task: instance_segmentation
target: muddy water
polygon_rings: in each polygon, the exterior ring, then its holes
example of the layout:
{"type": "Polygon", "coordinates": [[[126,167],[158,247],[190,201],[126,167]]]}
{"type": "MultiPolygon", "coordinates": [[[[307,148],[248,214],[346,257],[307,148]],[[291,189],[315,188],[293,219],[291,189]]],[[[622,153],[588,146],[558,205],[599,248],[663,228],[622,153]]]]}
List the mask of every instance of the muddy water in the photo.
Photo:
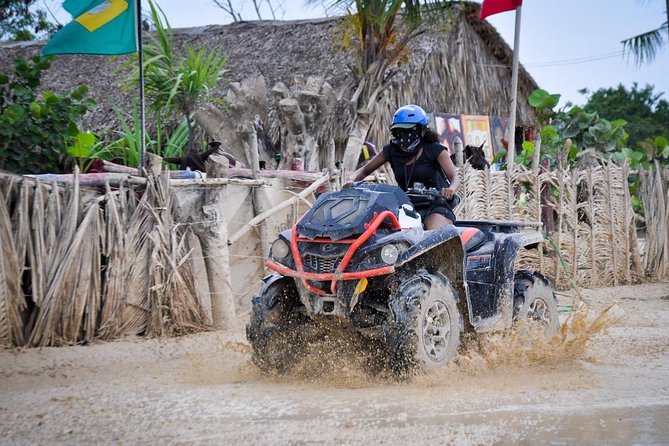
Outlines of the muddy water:
{"type": "Polygon", "coordinates": [[[292,376],[263,376],[250,361],[250,350],[243,338],[242,325],[235,332],[209,333],[169,340],[132,340],[82,347],[0,352],[0,444],[157,444],[602,444],[668,444],[669,432],[669,284],[604,290],[587,293],[588,310],[575,314],[551,343],[528,343],[516,334],[491,336],[468,343],[457,362],[434,373],[398,383],[383,373],[369,374],[362,351],[335,338],[306,357],[292,376]]]}

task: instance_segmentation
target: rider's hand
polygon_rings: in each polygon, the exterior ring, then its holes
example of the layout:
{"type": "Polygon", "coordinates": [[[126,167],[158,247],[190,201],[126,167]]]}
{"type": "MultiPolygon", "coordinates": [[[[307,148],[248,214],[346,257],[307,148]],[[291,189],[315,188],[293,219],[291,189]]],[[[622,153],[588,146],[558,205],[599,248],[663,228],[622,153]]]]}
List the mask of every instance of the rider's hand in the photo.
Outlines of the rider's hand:
{"type": "Polygon", "coordinates": [[[450,188],[442,188],[441,192],[443,197],[444,197],[450,200],[451,199],[454,197],[455,193],[455,191],[450,188]]]}
{"type": "Polygon", "coordinates": [[[349,178],[342,186],[342,188],[350,188],[354,185],[354,181],[350,179],[349,178]]]}

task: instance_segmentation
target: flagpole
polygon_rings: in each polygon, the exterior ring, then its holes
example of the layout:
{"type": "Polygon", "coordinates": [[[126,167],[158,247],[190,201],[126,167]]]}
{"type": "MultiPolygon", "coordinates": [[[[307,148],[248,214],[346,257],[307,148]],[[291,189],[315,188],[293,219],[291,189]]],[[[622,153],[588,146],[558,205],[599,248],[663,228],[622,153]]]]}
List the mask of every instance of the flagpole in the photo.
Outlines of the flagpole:
{"type": "Polygon", "coordinates": [[[141,7],[141,0],[136,0],[135,4],[136,16],[137,38],[137,44],[139,68],[139,85],[140,107],[139,111],[140,117],[140,129],[141,149],[139,171],[141,176],[143,173],[143,169],[146,165],[145,123],[145,108],[144,85],[143,53],[142,34],[141,7]]]}
{"type": "Polygon", "coordinates": [[[515,9],[516,15],[515,20],[514,43],[512,68],[511,93],[509,132],[510,133],[508,141],[509,141],[507,152],[507,170],[511,171],[514,167],[515,161],[515,139],[516,117],[518,81],[519,51],[520,30],[521,16],[521,6],[517,6],[515,9]]]}

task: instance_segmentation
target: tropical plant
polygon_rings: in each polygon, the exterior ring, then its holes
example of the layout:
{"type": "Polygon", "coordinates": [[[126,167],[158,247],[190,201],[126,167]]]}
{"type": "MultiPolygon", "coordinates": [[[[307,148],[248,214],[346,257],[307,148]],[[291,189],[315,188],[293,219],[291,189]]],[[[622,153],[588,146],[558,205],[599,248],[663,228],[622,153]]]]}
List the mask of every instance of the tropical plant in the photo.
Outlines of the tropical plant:
{"type": "Polygon", "coordinates": [[[75,160],[81,172],[87,172],[94,161],[100,159],[109,160],[114,157],[110,149],[101,142],[98,142],[95,134],[91,132],[84,132],[76,135],[73,140],[73,145],[67,148],[67,154],[75,160]]]}
{"type": "MultiPolygon", "coordinates": [[[[560,95],[550,94],[544,90],[538,88],[530,96],[528,100],[529,104],[534,107],[541,119],[543,126],[541,130],[541,161],[549,164],[550,168],[556,168],[561,162],[565,164],[575,162],[579,151],[593,149],[606,158],[613,158],[613,154],[623,149],[626,145],[628,135],[625,130],[626,121],[619,119],[609,121],[600,117],[597,112],[588,112],[581,107],[575,106],[568,109],[553,110],[559,101],[560,95]]],[[[533,142],[525,141],[523,145],[523,151],[516,159],[516,163],[529,165],[534,156],[535,148],[533,142]]]]}
{"type": "MultiPolygon", "coordinates": [[[[444,0],[420,0],[416,1],[394,0],[328,0],[329,9],[339,9],[347,12],[341,27],[341,41],[343,46],[351,49],[356,59],[356,84],[350,101],[355,114],[344,155],[343,164],[346,169],[353,170],[356,166],[360,151],[371,125],[370,115],[374,106],[390,86],[392,74],[389,69],[405,60],[410,50],[410,42],[425,29],[425,25],[440,23],[446,25],[452,17],[451,2],[444,0]]],[[[321,4],[323,0],[308,0],[308,2],[321,4]]]]}
{"type": "Polygon", "coordinates": [[[637,147],[631,148],[625,148],[619,153],[615,155],[614,160],[618,162],[627,161],[632,169],[644,168],[645,169],[650,169],[656,161],[662,165],[669,165],[669,140],[662,136],[652,138],[648,138],[640,143],[637,147]]]}
{"type": "Polygon", "coordinates": [[[79,133],[76,123],[88,110],[95,106],[95,102],[86,96],[88,89],[87,85],[81,85],[72,92],[59,96],[47,90],[38,96],[41,80],[42,72],[50,67],[50,60],[36,57],[29,61],[19,57],[15,61],[13,74],[0,73],[0,168],[23,173],[35,173],[47,171],[60,171],[67,148],[73,145],[74,139],[79,133]]]}
{"type": "Polygon", "coordinates": [[[36,7],[37,0],[2,0],[0,3],[0,40],[28,41],[43,37],[57,30],[57,26],[48,20],[46,11],[36,7]]]}
{"type": "MultiPolygon", "coordinates": [[[[587,102],[583,108],[589,112],[596,112],[603,118],[611,120],[622,118],[627,122],[625,129],[631,135],[627,144],[631,147],[636,147],[641,141],[658,136],[663,136],[669,138],[669,101],[662,99],[663,93],[656,93],[653,86],[647,85],[643,88],[639,88],[635,82],[629,90],[621,84],[614,88],[600,89],[590,94],[587,102]]],[[[589,94],[589,90],[583,89],[582,93],[589,94]]]]}
{"type": "Polygon", "coordinates": [[[668,19],[657,28],[631,37],[622,41],[623,47],[623,52],[628,51],[628,58],[632,57],[637,66],[652,62],[663,45],[669,31],[669,2],[667,2],[667,9],[665,12],[668,19]]]}
{"type": "MultiPolygon", "coordinates": [[[[210,92],[221,79],[225,71],[226,58],[216,50],[208,51],[203,48],[196,50],[188,45],[184,46],[185,56],[179,56],[174,47],[174,35],[166,17],[153,2],[149,1],[153,23],[156,29],[149,37],[149,43],[143,46],[144,64],[144,83],[146,95],[150,100],[150,109],[158,120],[169,122],[169,116],[176,111],[183,115],[187,128],[188,151],[193,149],[192,115],[199,103],[204,100],[212,100],[222,104],[222,101],[212,96],[210,92]]],[[[127,80],[128,85],[136,85],[138,78],[138,69],[134,68],[127,80]]]]}
{"type": "MultiPolygon", "coordinates": [[[[111,160],[116,160],[127,166],[138,167],[141,159],[141,125],[138,105],[135,101],[130,112],[124,112],[116,107],[114,111],[122,129],[113,131],[113,137],[109,140],[98,143],[94,146],[104,156],[98,156],[111,160]]],[[[145,145],[146,149],[164,158],[181,156],[188,141],[188,126],[185,118],[171,131],[164,131],[161,116],[157,115],[155,119],[156,129],[156,135],[153,139],[150,134],[145,133],[145,145]]],[[[168,168],[175,167],[167,164],[168,168]]]]}

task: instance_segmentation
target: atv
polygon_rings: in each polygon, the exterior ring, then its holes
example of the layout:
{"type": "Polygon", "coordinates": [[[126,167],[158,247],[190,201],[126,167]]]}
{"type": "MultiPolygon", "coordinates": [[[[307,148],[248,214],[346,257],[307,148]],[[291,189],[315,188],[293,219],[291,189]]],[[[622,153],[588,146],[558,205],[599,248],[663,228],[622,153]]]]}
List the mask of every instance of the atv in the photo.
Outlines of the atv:
{"type": "Polygon", "coordinates": [[[518,321],[529,319],[540,323],[549,337],[558,331],[557,301],[548,279],[538,273],[525,270],[513,271],[519,249],[537,248],[543,239],[538,223],[495,221],[462,221],[434,230],[424,230],[416,208],[439,197],[438,191],[416,185],[406,193],[396,186],[377,184],[357,184],[350,188],[321,194],[312,207],[292,228],[281,233],[272,244],[266,266],[276,272],[264,279],[260,292],[253,298],[251,319],[247,326],[247,337],[253,347],[253,361],[265,372],[287,373],[296,363],[303,351],[303,343],[310,327],[344,326],[363,338],[377,341],[385,352],[386,367],[398,375],[438,368],[456,357],[464,335],[512,328],[518,321]]]}

